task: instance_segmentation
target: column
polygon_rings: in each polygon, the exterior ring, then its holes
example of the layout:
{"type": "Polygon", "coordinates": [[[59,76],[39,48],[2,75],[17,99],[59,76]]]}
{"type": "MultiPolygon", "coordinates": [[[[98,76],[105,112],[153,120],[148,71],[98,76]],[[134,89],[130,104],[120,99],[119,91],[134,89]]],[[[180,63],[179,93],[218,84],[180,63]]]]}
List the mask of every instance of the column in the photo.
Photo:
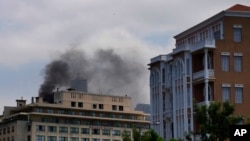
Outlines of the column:
{"type": "Polygon", "coordinates": [[[204,51],[204,67],[205,81],[204,79],[205,85],[205,101],[206,105],[209,105],[208,92],[208,80],[209,76],[208,71],[208,51],[207,47],[204,51]]]}

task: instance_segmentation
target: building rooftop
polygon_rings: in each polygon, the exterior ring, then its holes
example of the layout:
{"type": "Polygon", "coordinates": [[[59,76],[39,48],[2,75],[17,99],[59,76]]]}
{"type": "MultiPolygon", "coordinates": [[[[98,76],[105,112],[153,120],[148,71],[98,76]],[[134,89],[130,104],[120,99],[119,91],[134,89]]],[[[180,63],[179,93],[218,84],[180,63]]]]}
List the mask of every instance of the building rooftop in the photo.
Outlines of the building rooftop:
{"type": "Polygon", "coordinates": [[[226,11],[245,11],[249,12],[250,11],[250,7],[248,6],[243,5],[239,4],[237,4],[227,9],[226,11]]]}
{"type": "Polygon", "coordinates": [[[188,35],[192,34],[194,32],[211,24],[225,16],[229,16],[246,17],[250,17],[250,7],[248,6],[237,4],[233,6],[223,11],[222,11],[215,15],[196,25],[180,33],[173,37],[177,40],[185,38],[188,35]]]}

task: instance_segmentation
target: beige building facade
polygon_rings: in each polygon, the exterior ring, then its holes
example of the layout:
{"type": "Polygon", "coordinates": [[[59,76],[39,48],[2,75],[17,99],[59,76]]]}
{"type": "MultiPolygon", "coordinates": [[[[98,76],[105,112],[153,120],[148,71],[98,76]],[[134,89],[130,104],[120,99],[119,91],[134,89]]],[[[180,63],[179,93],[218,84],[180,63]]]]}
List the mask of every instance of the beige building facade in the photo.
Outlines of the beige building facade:
{"type": "Polygon", "coordinates": [[[17,100],[17,107],[4,107],[4,112],[0,119],[0,141],[122,141],[122,134],[125,133],[132,137],[132,128],[141,128],[145,131],[150,128],[150,122],[145,119],[149,115],[142,112],[132,110],[131,103],[131,98],[126,96],[116,96],[97,94],[86,93],[75,91],[59,91],[54,93],[54,103],[47,103],[40,97],[32,98],[32,102],[27,105],[25,100],[17,100]]]}

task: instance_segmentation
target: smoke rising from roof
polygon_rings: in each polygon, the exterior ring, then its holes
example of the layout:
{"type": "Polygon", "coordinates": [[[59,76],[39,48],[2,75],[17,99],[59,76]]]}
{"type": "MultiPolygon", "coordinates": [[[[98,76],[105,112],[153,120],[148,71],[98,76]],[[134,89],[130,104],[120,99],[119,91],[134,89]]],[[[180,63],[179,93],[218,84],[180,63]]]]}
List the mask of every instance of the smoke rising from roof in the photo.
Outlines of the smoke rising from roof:
{"type": "Polygon", "coordinates": [[[137,101],[138,98],[144,95],[140,85],[141,81],[144,76],[145,72],[145,64],[135,60],[129,54],[123,55],[119,54],[112,49],[97,49],[91,56],[82,50],[75,48],[68,50],[64,53],[60,55],[57,59],[48,64],[45,69],[44,81],[40,88],[39,92],[39,96],[44,97],[49,94],[58,87],[65,87],[69,86],[70,80],[75,78],[79,75],[88,80],[88,86],[89,92],[124,96],[126,95],[131,96],[133,100],[137,101]]]}

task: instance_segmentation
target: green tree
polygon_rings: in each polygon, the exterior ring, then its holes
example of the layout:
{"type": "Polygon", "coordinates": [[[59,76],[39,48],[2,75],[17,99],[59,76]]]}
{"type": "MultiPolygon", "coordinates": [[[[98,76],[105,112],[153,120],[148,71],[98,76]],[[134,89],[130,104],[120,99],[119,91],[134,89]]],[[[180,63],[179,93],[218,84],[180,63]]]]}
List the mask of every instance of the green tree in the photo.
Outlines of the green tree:
{"type": "Polygon", "coordinates": [[[182,139],[178,139],[172,138],[167,141],[184,141],[182,139]]]}
{"type": "Polygon", "coordinates": [[[131,136],[128,131],[124,130],[123,129],[122,136],[123,141],[132,141],[131,136]]]}
{"type": "Polygon", "coordinates": [[[229,137],[229,125],[238,123],[241,119],[242,120],[241,116],[233,116],[234,108],[235,107],[228,102],[221,103],[219,102],[213,102],[207,107],[206,105],[200,106],[199,107],[196,103],[194,106],[195,116],[196,120],[200,126],[199,125],[200,129],[197,133],[201,135],[201,139],[204,141],[215,141],[220,140],[218,141],[223,141],[229,137]]]}
{"type": "Polygon", "coordinates": [[[164,141],[164,139],[157,134],[153,129],[151,129],[145,132],[142,132],[144,133],[140,136],[140,131],[135,129],[133,129],[133,137],[134,141],[140,141],[140,137],[141,138],[141,141],[164,141]]]}
{"type": "Polygon", "coordinates": [[[133,141],[140,141],[140,132],[135,128],[132,129],[133,135],[133,141]]]}
{"type": "Polygon", "coordinates": [[[146,132],[144,132],[141,138],[141,141],[164,141],[164,139],[157,134],[153,129],[151,129],[146,132]]]}

